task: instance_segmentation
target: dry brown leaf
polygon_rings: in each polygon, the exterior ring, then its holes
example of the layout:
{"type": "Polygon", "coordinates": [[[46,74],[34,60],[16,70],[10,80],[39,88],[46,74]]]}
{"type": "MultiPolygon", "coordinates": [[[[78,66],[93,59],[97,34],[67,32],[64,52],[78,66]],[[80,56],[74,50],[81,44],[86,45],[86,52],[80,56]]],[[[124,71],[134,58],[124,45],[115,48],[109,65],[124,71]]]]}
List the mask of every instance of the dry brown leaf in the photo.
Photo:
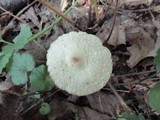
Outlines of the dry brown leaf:
{"type": "Polygon", "coordinates": [[[92,108],[93,109],[94,109],[102,113],[108,114],[115,115],[115,114],[118,109],[120,105],[119,101],[118,100],[114,95],[106,93],[100,92],[98,92],[91,95],[88,95],[87,98],[92,108]]]}
{"type": "Polygon", "coordinates": [[[87,117],[83,120],[112,120],[114,119],[104,114],[102,114],[98,112],[97,112],[94,110],[90,109],[86,107],[83,107],[83,109],[87,117]]]}
{"type": "Polygon", "coordinates": [[[59,119],[64,120],[76,119],[81,120],[109,120],[113,119],[109,116],[93,110],[89,108],[85,107],[77,106],[73,104],[66,102],[59,101],[57,100],[53,100],[51,104],[51,110],[52,110],[49,116],[48,117],[49,120],[55,120],[59,119]]]}
{"type": "Polygon", "coordinates": [[[3,82],[0,82],[0,91],[2,91],[10,89],[12,86],[13,88],[13,83],[11,81],[7,80],[3,82]]]}
{"type": "MultiPolygon", "coordinates": [[[[111,45],[116,46],[122,44],[126,44],[125,33],[125,27],[122,23],[121,25],[121,18],[119,17],[116,18],[116,23],[114,27],[110,38],[107,43],[111,45]]],[[[110,33],[112,24],[113,24],[113,19],[109,19],[111,20],[105,22],[102,27],[97,33],[96,35],[102,40],[103,43],[106,39],[107,40],[108,37],[110,33]]]]}
{"type": "Polygon", "coordinates": [[[30,7],[25,13],[25,14],[20,17],[23,17],[23,19],[31,20],[35,26],[40,27],[40,23],[37,16],[33,7],[30,7]]]}
{"type": "Polygon", "coordinates": [[[0,120],[16,120],[14,119],[23,120],[21,119],[17,116],[17,109],[19,106],[18,105],[20,104],[18,98],[18,96],[11,94],[5,94],[4,97],[4,104],[0,104],[0,109],[1,107],[0,112],[0,120]]]}
{"type": "MultiPolygon", "coordinates": [[[[6,77],[4,81],[2,80],[0,83],[0,91],[4,91],[9,89],[13,87],[13,84],[10,79],[9,75],[5,74],[3,75],[6,77]]],[[[3,104],[4,102],[4,97],[2,93],[0,93],[0,104],[3,104]]],[[[3,73],[2,72],[2,74],[3,74],[3,73]]]]}
{"type": "Polygon", "coordinates": [[[45,63],[46,59],[46,52],[47,54],[45,47],[44,46],[44,42],[42,40],[38,40],[38,41],[27,44],[24,49],[28,52],[27,53],[31,54],[33,57],[36,63],[39,64],[45,63]]]}
{"type": "Polygon", "coordinates": [[[154,12],[160,13],[160,5],[156,5],[158,6],[153,6],[151,7],[154,12]]]}
{"type": "Polygon", "coordinates": [[[128,66],[132,68],[139,62],[146,57],[147,57],[150,52],[150,51],[154,49],[155,41],[151,36],[151,34],[147,31],[145,31],[142,27],[138,27],[132,26],[133,27],[128,27],[128,29],[126,31],[126,38],[129,43],[130,41],[131,47],[128,47],[127,49],[130,53],[131,55],[128,61],[127,62],[128,66]]]}
{"type": "Polygon", "coordinates": [[[4,81],[0,82],[0,91],[4,91],[9,89],[14,86],[13,85],[13,84],[10,79],[9,75],[6,74],[5,76],[6,78],[4,81]]]}
{"type": "Polygon", "coordinates": [[[154,46],[154,48],[148,55],[148,57],[155,57],[159,48],[160,48],[160,22],[156,20],[153,20],[153,22],[154,24],[157,29],[157,37],[158,35],[156,42],[154,46]]]}
{"type": "MultiPolygon", "coordinates": [[[[89,10],[85,7],[84,6],[82,7],[73,8],[72,10],[67,16],[76,22],[76,24],[80,26],[82,30],[83,28],[85,30],[87,28],[88,24],[89,15],[88,14],[89,10]]],[[[71,30],[72,32],[75,28],[71,30]]]]}
{"type": "Polygon", "coordinates": [[[149,57],[155,57],[159,48],[160,48],[160,36],[159,34],[155,44],[154,49],[146,56],[149,57]]]}
{"type": "Polygon", "coordinates": [[[127,48],[127,49],[130,53],[131,55],[128,61],[127,62],[128,66],[132,68],[139,62],[146,57],[147,57],[147,55],[151,52],[149,51],[153,50],[154,46],[155,43],[153,38],[151,38],[151,37],[146,31],[145,32],[143,28],[134,28],[131,30],[136,32],[131,35],[133,36],[129,38],[129,42],[130,41],[132,46],[127,48]]]}
{"type": "Polygon", "coordinates": [[[125,27],[122,25],[115,25],[115,26],[112,33],[111,37],[108,42],[108,44],[116,46],[122,44],[126,44],[125,33],[125,27]]]}

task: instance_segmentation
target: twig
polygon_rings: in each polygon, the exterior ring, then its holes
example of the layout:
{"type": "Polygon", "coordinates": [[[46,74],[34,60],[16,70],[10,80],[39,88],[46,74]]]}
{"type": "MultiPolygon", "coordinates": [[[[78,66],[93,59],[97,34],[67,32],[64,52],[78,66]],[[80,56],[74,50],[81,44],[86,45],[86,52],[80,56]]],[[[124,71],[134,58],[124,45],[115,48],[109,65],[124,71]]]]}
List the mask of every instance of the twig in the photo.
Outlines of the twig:
{"type": "Polygon", "coordinates": [[[46,53],[47,53],[47,50],[44,48],[46,47],[44,47],[36,41],[33,42],[38,46],[46,53]]]}
{"type": "MultiPolygon", "coordinates": [[[[41,31],[37,33],[27,40],[30,42],[34,41],[36,39],[41,37],[42,36],[51,29],[51,28],[62,20],[62,17],[61,16],[58,18],[53,22],[52,23],[52,24],[46,27],[41,31]]],[[[76,0],[75,4],[74,4],[67,9],[64,13],[64,15],[67,15],[73,8],[74,7],[76,6],[79,0],[76,0]]]]}
{"type": "Polygon", "coordinates": [[[148,81],[152,80],[153,81],[160,80],[160,78],[158,77],[156,78],[150,78],[144,79],[141,81],[140,82],[140,83],[144,81],[148,81]]]}
{"type": "Polygon", "coordinates": [[[114,77],[127,77],[131,76],[144,74],[154,72],[156,72],[156,70],[148,70],[150,71],[145,71],[132,73],[121,75],[117,75],[114,77]]]}
{"type": "Polygon", "coordinates": [[[92,8],[92,0],[88,0],[89,7],[88,14],[88,19],[87,23],[88,21],[87,26],[90,27],[92,22],[91,16],[92,12],[91,14],[92,8]]]}
{"type": "MultiPolygon", "coordinates": [[[[124,90],[116,90],[117,92],[126,93],[130,93],[130,91],[124,90]]],[[[112,89],[106,88],[102,88],[102,90],[112,91],[110,90],[112,89]]]]}
{"type": "Polygon", "coordinates": [[[127,105],[122,98],[117,92],[113,86],[109,81],[108,84],[108,85],[112,91],[119,101],[122,106],[125,110],[126,111],[131,112],[132,111],[127,105]]]}
{"type": "Polygon", "coordinates": [[[60,91],[59,89],[55,91],[46,96],[45,96],[37,101],[36,103],[31,106],[27,109],[20,113],[20,116],[22,116],[27,113],[27,112],[31,110],[45,101],[51,97],[56,93],[60,91]]]}
{"type": "Polygon", "coordinates": [[[18,17],[14,15],[13,14],[2,7],[0,6],[1,11],[2,10],[16,19],[22,22],[23,23],[25,23],[25,21],[24,21],[18,17]]]}
{"type": "Polygon", "coordinates": [[[93,0],[94,5],[94,9],[96,16],[96,17],[97,22],[99,18],[98,9],[97,0],[93,0]]]}
{"type": "Polygon", "coordinates": [[[113,18],[114,19],[113,22],[111,29],[111,30],[107,39],[103,44],[104,45],[106,45],[111,36],[115,25],[117,12],[118,10],[118,0],[116,0],[116,4],[113,18]]]}
{"type": "Polygon", "coordinates": [[[59,15],[64,19],[74,26],[80,30],[83,30],[76,24],[74,23],[76,22],[74,22],[70,19],[67,17],[61,12],[50,4],[44,0],[38,0],[41,4],[45,5],[45,6],[53,11],[59,15]]]}
{"type": "MultiPolygon", "coordinates": [[[[25,7],[19,12],[17,13],[16,17],[19,17],[22,13],[28,9],[38,1],[36,0],[34,1],[25,7]]],[[[9,23],[6,27],[5,26],[2,32],[2,37],[5,33],[5,32],[12,28],[13,24],[14,19],[15,21],[15,16],[9,23]]]]}

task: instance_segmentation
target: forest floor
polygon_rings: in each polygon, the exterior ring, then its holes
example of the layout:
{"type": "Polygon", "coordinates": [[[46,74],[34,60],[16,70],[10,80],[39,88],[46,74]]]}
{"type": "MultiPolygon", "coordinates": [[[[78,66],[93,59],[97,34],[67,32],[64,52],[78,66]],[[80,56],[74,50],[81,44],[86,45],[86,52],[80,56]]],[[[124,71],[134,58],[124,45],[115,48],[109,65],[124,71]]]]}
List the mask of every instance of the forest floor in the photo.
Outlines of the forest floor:
{"type": "MultiPolygon", "coordinates": [[[[38,92],[41,97],[35,97],[37,92],[33,91],[27,83],[24,85],[14,85],[12,82],[12,78],[7,69],[4,69],[0,75],[0,120],[117,120],[160,120],[160,116],[148,103],[148,92],[159,80],[159,75],[157,72],[154,59],[160,46],[160,2],[153,0],[96,0],[80,0],[80,2],[64,17],[49,30],[37,39],[25,45],[24,48],[19,50],[19,53],[28,53],[32,55],[37,67],[38,66],[46,63],[46,52],[52,42],[62,35],[71,31],[83,31],[95,35],[101,39],[103,43],[103,45],[109,48],[112,54],[113,66],[113,71],[109,83],[99,91],[90,95],[78,97],[70,94],[57,88],[56,86],[49,91],[44,91],[38,92]],[[39,108],[43,102],[49,103],[50,111],[48,115],[40,115],[39,108]],[[124,111],[127,116],[123,116],[124,111]],[[121,114],[121,118],[118,118],[121,114]],[[133,117],[134,115],[139,117],[133,117]]],[[[15,36],[19,34],[21,24],[26,23],[30,28],[33,34],[35,34],[41,31],[46,27],[52,24],[61,14],[53,10],[53,8],[64,13],[69,7],[75,3],[75,0],[48,0],[46,5],[46,0],[37,0],[33,1],[29,0],[24,1],[20,0],[0,0],[0,34],[2,39],[6,41],[6,43],[0,42],[0,46],[1,50],[5,46],[7,42],[12,43],[15,36]]]]}

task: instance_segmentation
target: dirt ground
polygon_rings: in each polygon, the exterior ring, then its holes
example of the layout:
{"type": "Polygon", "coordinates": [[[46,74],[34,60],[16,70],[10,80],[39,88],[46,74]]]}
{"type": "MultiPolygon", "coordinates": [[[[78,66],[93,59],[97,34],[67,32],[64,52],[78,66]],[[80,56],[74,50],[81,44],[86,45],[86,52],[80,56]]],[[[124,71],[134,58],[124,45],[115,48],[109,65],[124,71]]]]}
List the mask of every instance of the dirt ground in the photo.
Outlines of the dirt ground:
{"type": "MultiPolygon", "coordinates": [[[[104,46],[109,48],[112,54],[113,66],[113,71],[109,83],[99,91],[90,95],[78,97],[61,90],[55,86],[51,91],[41,91],[40,93],[41,97],[39,99],[35,98],[36,92],[31,90],[27,85],[16,86],[11,82],[11,78],[8,73],[7,69],[4,69],[0,76],[0,120],[115,120],[122,112],[132,112],[138,115],[142,114],[146,120],[160,120],[160,115],[149,106],[147,102],[147,96],[148,90],[154,86],[159,79],[159,76],[155,69],[154,59],[160,46],[160,2],[157,0],[97,0],[96,5],[94,4],[94,0],[80,0],[80,2],[70,11],[66,17],[62,18],[62,21],[53,26],[53,27],[42,36],[34,41],[29,43],[22,49],[18,52],[23,52],[31,54],[36,62],[36,66],[46,64],[46,51],[49,48],[50,44],[60,36],[71,31],[83,31],[95,35],[101,39],[104,46]],[[49,102],[52,111],[47,115],[41,115],[39,112],[39,108],[42,102],[49,102]]],[[[19,33],[21,24],[25,23],[29,25],[33,34],[38,33],[51,24],[61,15],[45,4],[44,0],[0,0],[0,34],[4,41],[12,42],[13,38],[19,33]]],[[[72,5],[75,3],[75,0],[46,0],[50,5],[63,13],[72,5]]],[[[4,43],[0,43],[1,50],[5,44],[4,43]]]]}

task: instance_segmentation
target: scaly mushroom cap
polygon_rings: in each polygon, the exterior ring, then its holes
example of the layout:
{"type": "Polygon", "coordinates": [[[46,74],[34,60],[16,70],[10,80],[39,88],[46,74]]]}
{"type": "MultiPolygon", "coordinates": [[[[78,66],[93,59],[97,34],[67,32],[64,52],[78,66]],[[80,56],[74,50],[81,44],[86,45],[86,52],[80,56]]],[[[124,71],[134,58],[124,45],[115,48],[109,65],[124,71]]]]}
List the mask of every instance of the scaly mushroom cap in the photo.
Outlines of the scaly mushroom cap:
{"type": "Polygon", "coordinates": [[[47,62],[48,70],[52,79],[59,88],[68,92],[68,93],[80,96],[87,95],[95,92],[98,91],[105,86],[105,85],[108,81],[111,75],[112,71],[112,63],[111,54],[108,48],[104,47],[102,44],[101,40],[97,37],[93,35],[85,33],[86,32],[70,32],[70,33],[62,35],[63,36],[58,37],[58,39],[52,43],[48,51],[47,58],[47,62]]]}

